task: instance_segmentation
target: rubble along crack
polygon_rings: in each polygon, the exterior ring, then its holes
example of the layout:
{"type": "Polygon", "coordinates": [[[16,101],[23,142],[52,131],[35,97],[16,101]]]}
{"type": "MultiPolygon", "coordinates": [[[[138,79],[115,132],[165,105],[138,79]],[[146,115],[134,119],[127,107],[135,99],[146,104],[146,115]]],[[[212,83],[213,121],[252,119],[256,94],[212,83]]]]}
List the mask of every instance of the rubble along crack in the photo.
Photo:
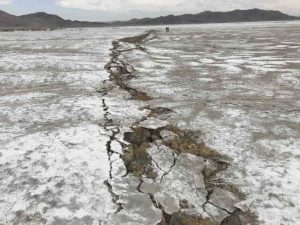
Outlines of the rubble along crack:
{"type": "MultiPolygon", "coordinates": [[[[104,91],[105,94],[112,90],[117,86],[129,93],[132,99],[140,101],[147,101],[152,99],[147,94],[137,89],[133,88],[128,85],[128,81],[134,77],[135,70],[134,70],[133,66],[125,62],[119,58],[123,52],[127,52],[132,51],[137,49],[145,51],[145,49],[139,45],[149,36],[155,31],[150,31],[140,35],[121,39],[112,42],[113,47],[111,50],[111,60],[106,64],[105,69],[110,73],[109,79],[113,82],[115,86],[111,88],[104,91]],[[133,44],[136,46],[126,49],[119,49],[121,42],[133,44]]],[[[103,99],[103,108],[105,112],[105,117],[106,121],[105,128],[108,131],[112,132],[110,139],[107,143],[107,150],[110,162],[110,178],[112,178],[112,167],[111,156],[113,153],[111,147],[111,143],[120,132],[119,128],[115,130],[108,127],[113,125],[113,121],[109,117],[109,108],[106,104],[105,99],[103,99]]],[[[142,177],[140,177],[140,182],[136,188],[138,192],[149,195],[149,197],[153,204],[153,206],[161,211],[163,216],[163,219],[167,217],[169,218],[173,215],[167,215],[163,207],[159,202],[155,200],[154,194],[142,192],[141,187],[144,181],[142,177]]],[[[219,209],[231,214],[228,210],[215,205],[214,203],[210,202],[210,195],[213,193],[205,186],[206,191],[207,189],[207,197],[206,201],[202,206],[203,210],[206,211],[205,207],[208,203],[212,205],[219,209]]],[[[168,171],[163,174],[160,180],[160,184],[163,181],[164,177],[168,175],[173,169],[176,165],[179,156],[174,153],[173,155],[174,159],[173,163],[168,171]]],[[[120,206],[121,208],[118,212],[122,209],[122,205],[118,204],[118,195],[115,199],[115,195],[112,191],[112,187],[107,181],[107,185],[112,195],[115,200],[114,202],[120,206]]],[[[194,154],[182,149],[182,145],[179,145],[180,149],[179,148],[180,152],[194,154]]],[[[212,177],[210,176],[207,180],[210,184],[210,186],[216,186],[211,183],[212,177]]],[[[153,160],[151,156],[150,157],[151,161],[156,164],[159,169],[161,169],[158,163],[153,160]]],[[[142,119],[145,120],[152,116],[148,115],[142,119]]],[[[215,170],[213,176],[215,176],[219,171],[215,170]]],[[[127,168],[127,174],[131,173],[127,168]]],[[[215,160],[213,155],[211,160],[215,160]]],[[[191,217],[196,217],[192,215],[191,217]]],[[[202,175],[205,177],[205,174],[202,175]]],[[[227,219],[226,217],[224,221],[227,219]]]]}

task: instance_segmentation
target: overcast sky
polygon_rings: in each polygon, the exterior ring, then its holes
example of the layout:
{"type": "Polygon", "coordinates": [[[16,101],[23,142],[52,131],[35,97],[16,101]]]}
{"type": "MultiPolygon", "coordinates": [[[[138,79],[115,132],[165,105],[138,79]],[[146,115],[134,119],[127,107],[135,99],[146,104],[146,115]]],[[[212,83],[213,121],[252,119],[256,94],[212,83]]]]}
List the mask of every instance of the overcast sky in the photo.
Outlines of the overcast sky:
{"type": "Polygon", "coordinates": [[[153,17],[171,14],[196,13],[207,10],[216,11],[226,11],[236,9],[244,9],[255,8],[279,10],[288,14],[300,16],[300,0],[0,0],[0,9],[17,15],[41,11],[57,14],[67,19],[73,19],[99,21],[124,20],[134,18],[153,17]]]}

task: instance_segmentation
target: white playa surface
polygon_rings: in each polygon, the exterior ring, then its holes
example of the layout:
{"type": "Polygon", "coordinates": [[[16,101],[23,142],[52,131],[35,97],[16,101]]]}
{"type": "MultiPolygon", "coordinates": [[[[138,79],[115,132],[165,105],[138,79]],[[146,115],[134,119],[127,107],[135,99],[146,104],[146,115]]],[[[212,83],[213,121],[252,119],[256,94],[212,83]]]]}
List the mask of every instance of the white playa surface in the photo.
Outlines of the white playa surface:
{"type": "MultiPolygon", "coordinates": [[[[246,194],[251,210],[258,215],[261,225],[297,225],[300,220],[300,162],[300,22],[275,23],[257,23],[192,25],[171,27],[171,33],[159,32],[144,45],[146,51],[136,50],[124,53],[125,60],[135,66],[137,78],[130,81],[130,85],[137,87],[152,96],[153,100],[147,103],[132,100],[127,92],[114,86],[108,79],[109,75],[103,67],[108,62],[112,40],[141,33],[149,27],[129,28],[71,29],[46,32],[15,32],[1,33],[0,42],[0,225],[108,225],[112,224],[145,225],[156,225],[161,219],[161,211],[154,207],[148,194],[159,186],[155,194],[156,199],[171,213],[178,211],[179,200],[186,199],[201,211],[207,194],[202,181],[203,159],[187,154],[178,155],[163,146],[152,145],[148,152],[155,161],[159,177],[154,181],[143,179],[142,184],[139,179],[128,174],[120,157],[122,153],[123,133],[151,112],[145,109],[147,105],[171,108],[174,112],[168,120],[150,119],[141,121],[139,126],[155,129],[172,123],[181,128],[200,131],[206,144],[233,158],[233,164],[220,176],[233,183],[246,194]],[[104,88],[109,89],[106,95],[95,90],[104,88]]],[[[206,204],[206,210],[223,219],[229,214],[223,212],[216,212],[216,208],[206,204]]],[[[163,32],[165,27],[155,27],[163,32]]]]}
{"type": "Polygon", "coordinates": [[[267,22],[262,23],[213,24],[177,26],[171,27],[171,33],[165,33],[162,27],[156,38],[146,44],[146,53],[131,52],[130,61],[137,70],[138,79],[131,81],[132,85],[140,88],[156,98],[152,102],[154,106],[162,106],[170,108],[176,112],[170,120],[182,128],[192,129],[202,132],[205,143],[232,158],[234,162],[224,175],[226,180],[235,184],[252,200],[251,208],[259,217],[261,224],[275,225],[292,224],[299,224],[300,218],[300,191],[300,46],[300,22],[267,22]]]}
{"type": "MultiPolygon", "coordinates": [[[[109,59],[111,41],[128,35],[128,31],[120,29],[70,29],[47,32],[17,32],[1,33],[0,40],[0,185],[0,224],[31,224],[94,225],[107,220],[107,216],[117,210],[108,189],[104,183],[109,177],[110,164],[105,144],[109,141],[109,134],[104,128],[104,114],[102,106],[102,97],[95,91],[102,81],[108,78],[108,74],[103,68],[109,59]]],[[[142,31],[129,29],[132,32],[138,33],[142,31]]]]}

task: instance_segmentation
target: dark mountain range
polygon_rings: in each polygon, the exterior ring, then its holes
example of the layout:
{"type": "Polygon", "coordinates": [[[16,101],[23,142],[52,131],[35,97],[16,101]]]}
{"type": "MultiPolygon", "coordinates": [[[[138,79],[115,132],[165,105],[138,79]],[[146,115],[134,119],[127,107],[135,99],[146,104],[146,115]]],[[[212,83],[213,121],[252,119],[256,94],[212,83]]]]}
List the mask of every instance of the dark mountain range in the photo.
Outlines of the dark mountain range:
{"type": "Polygon", "coordinates": [[[97,27],[106,26],[107,24],[106,23],[96,22],[92,22],[65,20],[62,18],[56,15],[49,14],[42,12],[19,16],[16,16],[12,15],[0,10],[0,28],[13,29],[53,29],[57,28],[78,27],[97,27]]]}
{"type": "Polygon", "coordinates": [[[281,13],[282,12],[277,11],[254,9],[248,10],[236,10],[228,12],[215,12],[207,11],[196,14],[187,14],[176,16],[172,15],[153,18],[134,19],[127,21],[120,21],[109,23],[66,20],[56,15],[49,14],[42,12],[19,16],[12,15],[0,10],[0,30],[34,29],[40,30],[41,29],[50,29],[76,27],[92,27],[115,26],[145,25],[175,24],[186,24],[209,23],[243,22],[266,21],[296,20],[300,18],[281,13]]]}
{"type": "Polygon", "coordinates": [[[153,18],[134,19],[124,22],[116,22],[113,24],[126,25],[148,25],[169,24],[187,24],[210,23],[215,23],[238,22],[243,22],[266,21],[274,21],[291,20],[295,20],[300,19],[299,17],[290,16],[286,14],[282,13],[278,11],[267,10],[255,9],[251,9],[247,10],[237,10],[226,12],[215,12],[207,11],[196,14],[187,14],[176,16],[172,15],[153,18]]]}

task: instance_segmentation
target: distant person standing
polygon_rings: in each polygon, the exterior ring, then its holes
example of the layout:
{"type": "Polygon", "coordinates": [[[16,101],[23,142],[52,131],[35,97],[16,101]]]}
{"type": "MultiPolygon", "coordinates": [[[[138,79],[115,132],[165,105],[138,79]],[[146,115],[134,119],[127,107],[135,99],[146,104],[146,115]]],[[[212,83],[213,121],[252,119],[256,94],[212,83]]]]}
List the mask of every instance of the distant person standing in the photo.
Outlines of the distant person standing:
{"type": "Polygon", "coordinates": [[[166,27],[166,32],[169,32],[170,30],[170,28],[168,27],[166,27]]]}

